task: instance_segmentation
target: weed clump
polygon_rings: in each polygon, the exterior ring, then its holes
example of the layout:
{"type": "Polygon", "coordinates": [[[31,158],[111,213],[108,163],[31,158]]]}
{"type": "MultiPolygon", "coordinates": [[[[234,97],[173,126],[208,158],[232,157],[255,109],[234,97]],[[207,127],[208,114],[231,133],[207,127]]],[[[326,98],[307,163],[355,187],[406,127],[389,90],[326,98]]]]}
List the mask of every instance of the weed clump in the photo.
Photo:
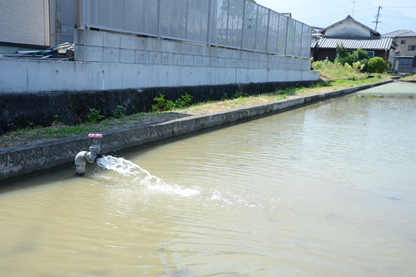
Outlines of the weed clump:
{"type": "Polygon", "coordinates": [[[181,95],[181,97],[174,102],[165,98],[165,95],[159,93],[160,97],[155,97],[153,100],[157,103],[153,105],[152,106],[152,111],[154,112],[158,112],[169,111],[175,109],[189,107],[192,102],[193,96],[192,96],[187,93],[184,94],[186,95],[181,95]]]}
{"type": "Polygon", "coordinates": [[[316,61],[312,63],[312,68],[315,70],[320,71],[322,79],[327,80],[345,79],[356,80],[362,79],[366,78],[366,74],[360,71],[361,67],[361,63],[357,62],[352,66],[347,63],[345,64],[337,63],[333,63],[327,59],[322,61],[316,61]]]}

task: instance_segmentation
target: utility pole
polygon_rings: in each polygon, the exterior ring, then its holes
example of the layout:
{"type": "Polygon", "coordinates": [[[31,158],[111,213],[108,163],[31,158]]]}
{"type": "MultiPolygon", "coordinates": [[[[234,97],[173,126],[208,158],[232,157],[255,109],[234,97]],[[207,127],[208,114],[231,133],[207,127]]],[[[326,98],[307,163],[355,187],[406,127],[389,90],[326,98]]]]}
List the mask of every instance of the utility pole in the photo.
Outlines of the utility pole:
{"type": "Polygon", "coordinates": [[[376,21],[371,22],[374,23],[376,23],[375,30],[376,32],[377,30],[378,23],[382,22],[380,21],[379,20],[380,15],[380,11],[382,8],[380,5],[378,8],[378,12],[376,17],[376,21]]]}

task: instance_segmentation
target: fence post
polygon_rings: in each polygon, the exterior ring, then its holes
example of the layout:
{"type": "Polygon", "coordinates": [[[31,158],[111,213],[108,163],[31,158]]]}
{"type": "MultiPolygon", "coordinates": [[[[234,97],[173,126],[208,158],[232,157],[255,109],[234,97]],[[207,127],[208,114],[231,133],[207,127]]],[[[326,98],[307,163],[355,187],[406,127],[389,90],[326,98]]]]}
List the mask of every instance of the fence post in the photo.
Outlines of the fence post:
{"type": "Polygon", "coordinates": [[[242,0],[243,2],[243,9],[242,24],[242,28],[241,41],[240,50],[243,50],[244,48],[244,33],[245,25],[246,9],[246,0],[242,0]]]}
{"type": "Polygon", "coordinates": [[[272,10],[268,9],[268,21],[267,26],[266,41],[266,48],[265,52],[268,53],[269,38],[270,26],[270,19],[271,11],[272,10]]]}
{"type": "Polygon", "coordinates": [[[212,21],[212,17],[211,13],[212,9],[212,0],[209,0],[208,3],[208,16],[207,37],[207,46],[211,46],[211,35],[212,21]]]}
{"type": "Polygon", "coordinates": [[[286,17],[287,21],[286,32],[285,44],[285,48],[284,55],[287,56],[287,52],[288,38],[289,26],[290,20],[289,22],[289,17],[286,17]]]}
{"type": "Polygon", "coordinates": [[[185,23],[185,39],[187,39],[187,33],[188,35],[187,31],[188,23],[189,7],[189,0],[186,0],[186,11],[185,16],[186,14],[185,23]]]}
{"type": "Polygon", "coordinates": [[[126,13],[125,15],[126,11],[126,0],[123,0],[123,13],[122,11],[123,19],[123,30],[126,30],[126,13]]]}
{"type": "Polygon", "coordinates": [[[257,40],[258,26],[259,10],[259,6],[257,5],[256,15],[256,19],[255,34],[255,42],[254,47],[255,49],[253,50],[257,50],[257,40]]]}
{"type": "Polygon", "coordinates": [[[280,33],[280,26],[281,14],[277,14],[278,18],[277,30],[277,34],[276,49],[276,54],[277,54],[281,53],[278,51],[280,51],[279,47],[280,33]]]}
{"type": "Polygon", "coordinates": [[[228,6],[227,13],[227,21],[226,38],[225,45],[228,45],[228,35],[229,23],[229,19],[230,15],[229,17],[230,9],[230,1],[232,0],[228,0],[228,4],[227,8],[228,6]]]}
{"type": "Polygon", "coordinates": [[[310,51],[311,47],[312,33],[312,29],[309,25],[307,28],[308,28],[308,37],[307,35],[308,41],[308,45],[307,49],[308,49],[306,52],[306,58],[309,59],[311,54],[311,49],[310,51]]]}
{"type": "Polygon", "coordinates": [[[84,23],[83,16],[85,12],[83,8],[83,5],[84,1],[82,0],[77,0],[77,29],[84,29],[84,23]]]}
{"type": "Polygon", "coordinates": [[[157,4],[157,38],[160,39],[161,39],[161,30],[160,32],[161,28],[161,0],[156,0],[158,1],[157,4]]]}
{"type": "Polygon", "coordinates": [[[303,39],[304,33],[303,28],[304,30],[304,25],[305,24],[301,23],[302,24],[301,33],[300,48],[300,50],[299,57],[302,58],[303,52],[303,39]]]}

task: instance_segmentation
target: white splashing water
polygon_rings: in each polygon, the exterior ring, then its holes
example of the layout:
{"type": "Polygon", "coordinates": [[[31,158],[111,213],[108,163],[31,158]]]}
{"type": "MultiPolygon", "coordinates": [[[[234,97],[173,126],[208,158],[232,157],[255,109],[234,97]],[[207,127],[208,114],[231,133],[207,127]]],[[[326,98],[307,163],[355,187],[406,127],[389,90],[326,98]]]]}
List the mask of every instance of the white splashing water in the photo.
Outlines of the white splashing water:
{"type": "Polygon", "coordinates": [[[97,164],[102,168],[114,171],[122,175],[130,178],[129,182],[136,185],[142,186],[151,192],[162,193],[184,197],[190,197],[199,196],[201,201],[203,199],[221,203],[229,206],[239,206],[254,207],[256,206],[240,196],[227,191],[223,192],[215,188],[210,188],[205,191],[201,191],[201,188],[185,188],[176,184],[169,184],[157,177],[152,175],[146,170],[126,159],[110,156],[104,156],[101,158],[97,159],[97,164]]]}
{"type": "Polygon", "coordinates": [[[97,164],[103,168],[115,171],[123,176],[130,177],[132,182],[141,186],[145,186],[148,190],[152,191],[178,195],[185,197],[189,197],[199,195],[200,191],[197,189],[184,188],[176,184],[169,184],[165,182],[161,179],[157,177],[150,174],[147,170],[143,169],[139,166],[128,160],[111,156],[104,156],[101,158],[97,159],[97,164]]]}

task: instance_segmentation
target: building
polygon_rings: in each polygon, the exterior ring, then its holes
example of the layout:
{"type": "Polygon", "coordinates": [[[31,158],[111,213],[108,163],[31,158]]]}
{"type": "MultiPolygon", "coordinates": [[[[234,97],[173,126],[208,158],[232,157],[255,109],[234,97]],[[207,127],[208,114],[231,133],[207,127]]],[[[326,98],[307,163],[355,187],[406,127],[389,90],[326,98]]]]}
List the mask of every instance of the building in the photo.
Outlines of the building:
{"type": "Polygon", "coordinates": [[[79,1],[55,0],[31,0],[29,5],[28,1],[20,0],[8,1],[4,0],[0,0],[0,49],[3,53],[20,49],[47,48],[65,42],[73,42],[75,26],[77,25],[76,12],[77,5],[79,1]]]}
{"type": "Polygon", "coordinates": [[[334,61],[336,57],[336,46],[342,44],[347,50],[352,51],[356,50],[360,48],[368,52],[370,58],[375,57],[381,57],[387,62],[395,63],[395,43],[391,37],[382,37],[381,34],[357,21],[350,16],[347,16],[346,18],[327,27],[319,32],[321,34],[315,34],[316,41],[311,44],[313,60],[323,60],[327,58],[331,61],[334,61]]]}
{"type": "Polygon", "coordinates": [[[396,56],[396,63],[394,68],[396,72],[411,73],[416,73],[416,32],[408,30],[399,30],[383,35],[383,37],[391,38],[397,43],[397,47],[395,52],[396,56]]]}

